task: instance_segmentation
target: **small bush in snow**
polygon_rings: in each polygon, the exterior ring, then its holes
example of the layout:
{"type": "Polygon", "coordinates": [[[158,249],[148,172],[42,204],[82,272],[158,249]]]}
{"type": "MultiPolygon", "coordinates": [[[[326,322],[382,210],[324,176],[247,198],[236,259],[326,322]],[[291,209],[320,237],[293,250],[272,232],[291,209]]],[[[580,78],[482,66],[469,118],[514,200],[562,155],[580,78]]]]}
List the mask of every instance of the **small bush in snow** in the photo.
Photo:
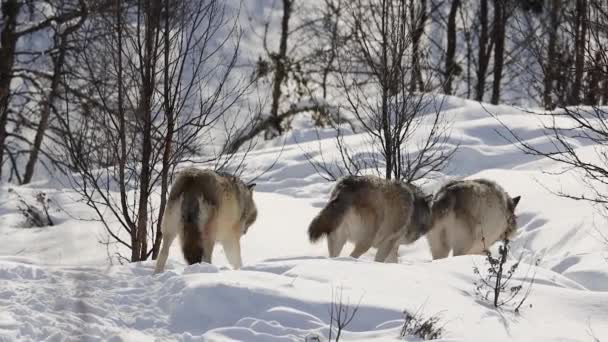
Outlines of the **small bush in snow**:
{"type": "MultiPolygon", "coordinates": [[[[529,296],[534,280],[534,275],[525,287],[527,280],[522,280],[515,284],[513,277],[520,265],[521,257],[509,266],[508,261],[510,251],[509,240],[503,239],[498,249],[498,257],[493,256],[491,252],[486,249],[486,262],[487,268],[484,276],[478,267],[474,267],[474,273],[479,276],[479,280],[474,282],[476,295],[484,301],[491,301],[494,307],[497,308],[509,305],[514,306],[514,311],[517,313],[529,296]]],[[[528,278],[529,269],[524,279],[528,278]]],[[[539,261],[537,260],[535,266],[537,266],[539,261]]]]}
{"type": "Polygon", "coordinates": [[[315,334],[311,334],[311,335],[306,336],[304,342],[319,342],[323,341],[319,335],[315,334]]]}
{"type": "Polygon", "coordinates": [[[418,312],[414,314],[404,311],[404,323],[401,330],[400,335],[402,339],[410,337],[415,337],[424,340],[432,340],[441,338],[444,332],[443,326],[439,326],[441,320],[439,315],[434,315],[425,319],[418,312]]]}
{"type": "Polygon", "coordinates": [[[37,193],[35,197],[35,203],[30,203],[13,190],[8,190],[15,193],[18,197],[20,203],[17,207],[26,220],[25,223],[25,228],[53,226],[54,224],[49,213],[49,204],[51,201],[44,192],[37,193]]]}
{"type": "Polygon", "coordinates": [[[329,310],[330,319],[329,336],[329,341],[333,341],[337,342],[339,341],[343,331],[352,321],[358,312],[360,302],[356,305],[350,305],[348,298],[344,302],[343,295],[343,290],[341,287],[337,289],[332,289],[332,301],[329,310]],[[335,337],[331,338],[335,329],[335,337]]]}

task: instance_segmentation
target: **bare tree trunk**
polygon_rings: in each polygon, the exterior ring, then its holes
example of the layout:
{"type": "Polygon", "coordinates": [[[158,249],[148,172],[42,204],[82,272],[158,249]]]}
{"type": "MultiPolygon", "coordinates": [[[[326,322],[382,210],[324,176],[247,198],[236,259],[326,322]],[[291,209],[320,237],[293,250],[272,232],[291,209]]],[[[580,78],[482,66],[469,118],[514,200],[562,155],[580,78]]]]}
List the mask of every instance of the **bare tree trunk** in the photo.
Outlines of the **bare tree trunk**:
{"type": "Polygon", "coordinates": [[[460,0],[454,0],[451,5],[448,19],[447,30],[447,39],[446,56],[445,73],[446,77],[444,85],[444,93],[448,95],[452,95],[452,85],[453,77],[456,71],[457,66],[454,59],[455,55],[456,47],[456,18],[460,5],[460,0]]]}
{"type": "Polygon", "coordinates": [[[147,256],[148,208],[148,202],[150,191],[151,173],[152,173],[150,160],[152,155],[152,104],[155,87],[156,75],[155,77],[156,62],[158,47],[156,43],[159,25],[161,7],[160,0],[145,1],[144,7],[145,23],[144,49],[143,60],[142,81],[140,93],[139,118],[142,124],[142,137],[141,168],[139,190],[139,205],[137,217],[137,227],[135,237],[136,241],[133,241],[132,261],[146,260],[147,256]]]}
{"type": "Polygon", "coordinates": [[[587,0],[576,0],[575,27],[575,69],[574,80],[571,91],[569,104],[574,105],[580,104],[582,85],[585,63],[586,34],[587,30],[587,19],[586,21],[587,4],[587,0]]]}
{"type": "Polygon", "coordinates": [[[427,15],[426,10],[427,0],[422,0],[418,1],[410,0],[410,20],[412,27],[412,74],[410,86],[410,91],[414,92],[417,90],[424,91],[424,83],[422,78],[422,74],[420,50],[420,45],[424,31],[427,15]],[[419,2],[421,7],[417,10],[416,8],[415,2],[419,2]]]}
{"type": "Polygon", "coordinates": [[[505,37],[506,21],[505,4],[504,0],[494,0],[494,61],[493,84],[491,103],[494,104],[498,104],[500,99],[500,87],[502,79],[502,72],[504,64],[504,49],[505,37]]]}
{"type": "Polygon", "coordinates": [[[550,23],[547,52],[544,71],[544,81],[543,100],[545,109],[553,109],[555,105],[552,98],[554,89],[553,86],[556,79],[556,69],[558,66],[557,50],[558,38],[558,31],[560,24],[559,16],[561,11],[561,0],[552,0],[552,4],[550,10],[550,23]]]}
{"type": "Polygon", "coordinates": [[[337,57],[338,49],[340,44],[338,40],[341,39],[338,27],[339,22],[341,13],[341,7],[342,5],[340,1],[338,1],[338,5],[335,6],[329,2],[325,5],[328,7],[328,15],[332,17],[334,21],[331,27],[331,35],[330,42],[331,48],[329,54],[328,60],[323,68],[321,85],[322,89],[323,99],[326,100],[327,96],[328,78],[333,69],[333,65],[337,57]]]}
{"type": "MultiPolygon", "coordinates": [[[[392,84],[393,80],[390,73],[391,71],[395,72],[395,68],[391,63],[389,53],[394,51],[389,51],[391,43],[389,33],[392,28],[390,27],[390,15],[397,17],[396,13],[389,13],[390,5],[383,3],[381,10],[381,20],[382,24],[381,39],[381,73],[380,77],[381,95],[381,126],[383,137],[383,145],[385,161],[385,176],[388,180],[392,178],[393,164],[391,126],[391,118],[388,103],[388,99],[392,92],[391,89],[398,89],[397,94],[400,89],[396,84],[392,84]]],[[[411,85],[415,92],[416,82],[416,57],[414,54],[413,59],[413,64],[414,68],[412,72],[411,85]]],[[[410,13],[413,13],[414,8],[414,4],[410,1],[410,13]]],[[[405,6],[402,6],[402,13],[405,14],[405,6]]],[[[416,50],[413,47],[413,53],[416,50]]],[[[402,74],[397,77],[403,77],[402,74]]],[[[396,76],[394,81],[397,81],[396,76]]],[[[417,51],[414,53],[417,55],[417,51]]]]}
{"type": "MultiPolygon", "coordinates": [[[[473,51],[473,46],[471,28],[464,24],[464,32],[466,48],[466,92],[466,98],[470,99],[472,95],[472,90],[473,80],[472,73],[473,51]]],[[[461,5],[459,13],[464,23],[465,21],[465,14],[468,10],[461,5]]]]}
{"type": "Polygon", "coordinates": [[[136,228],[132,218],[129,214],[130,212],[127,200],[126,179],[125,175],[127,163],[127,141],[125,109],[124,92],[123,81],[124,77],[123,62],[123,25],[122,12],[123,0],[116,0],[116,15],[117,51],[116,57],[117,75],[117,92],[118,126],[119,151],[115,152],[118,157],[118,171],[120,198],[120,206],[126,227],[125,228],[131,235],[131,247],[135,239],[136,228]]]}
{"type": "Polygon", "coordinates": [[[57,56],[52,58],[53,64],[53,71],[49,93],[42,105],[42,109],[40,114],[41,118],[37,127],[33,145],[26,166],[22,184],[28,184],[31,180],[34,174],[35,168],[40,150],[42,147],[42,142],[48,127],[52,106],[59,93],[59,88],[67,51],[68,47],[68,39],[70,35],[82,25],[86,17],[86,14],[83,8],[82,15],[77,24],[68,28],[62,33],[57,32],[55,38],[58,39],[57,45],[58,49],[57,56]]]}
{"type": "Polygon", "coordinates": [[[5,151],[5,147],[7,134],[7,126],[9,109],[10,87],[12,76],[12,71],[15,59],[15,50],[18,37],[16,32],[17,20],[21,5],[20,1],[14,0],[7,0],[2,2],[2,7],[1,7],[3,23],[0,35],[0,127],[0,180],[2,175],[3,156],[5,151]]]}
{"type": "Polygon", "coordinates": [[[275,119],[272,127],[278,135],[282,135],[283,130],[281,125],[283,121],[279,119],[279,106],[282,94],[281,87],[287,76],[286,64],[287,60],[287,48],[289,32],[289,22],[292,10],[293,0],[283,0],[283,15],[281,23],[281,33],[279,49],[278,53],[272,57],[274,61],[275,67],[273,82],[272,99],[270,115],[275,119]]]}
{"type": "Polygon", "coordinates": [[[485,92],[485,79],[489,62],[489,58],[491,50],[488,46],[489,35],[488,30],[488,0],[480,0],[480,22],[481,30],[479,38],[478,55],[478,62],[479,66],[477,72],[476,95],[476,101],[483,101],[483,97],[485,92]]]}
{"type": "Polygon", "coordinates": [[[600,81],[602,76],[601,59],[598,51],[591,62],[591,66],[589,72],[587,73],[588,83],[588,87],[587,91],[585,95],[585,105],[593,106],[599,104],[600,81]]]}
{"type": "Polygon", "coordinates": [[[604,65],[602,68],[603,82],[602,89],[600,90],[602,98],[601,103],[604,106],[608,105],[608,65],[604,65]]]}
{"type": "MultiPolygon", "coordinates": [[[[164,149],[162,159],[161,188],[159,214],[158,218],[156,234],[152,251],[152,259],[156,259],[158,255],[162,238],[162,221],[164,213],[166,207],[169,179],[170,166],[172,157],[173,138],[175,122],[171,100],[172,99],[169,68],[171,50],[170,35],[169,36],[170,29],[169,16],[165,14],[164,21],[163,38],[164,50],[163,48],[164,65],[163,105],[167,122],[167,130],[164,142],[164,149]]],[[[170,8],[169,4],[171,0],[164,0],[164,7],[165,13],[169,13],[170,8]]]]}

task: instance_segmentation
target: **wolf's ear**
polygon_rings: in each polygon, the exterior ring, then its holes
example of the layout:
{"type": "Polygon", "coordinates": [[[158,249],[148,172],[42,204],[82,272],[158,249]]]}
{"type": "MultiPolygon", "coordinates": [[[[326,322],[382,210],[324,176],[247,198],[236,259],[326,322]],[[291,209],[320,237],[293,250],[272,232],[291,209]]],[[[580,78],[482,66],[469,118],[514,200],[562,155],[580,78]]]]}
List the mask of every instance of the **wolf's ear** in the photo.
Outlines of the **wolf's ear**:
{"type": "Polygon", "coordinates": [[[251,191],[253,191],[254,187],[255,189],[256,183],[251,183],[247,185],[247,188],[251,191]]]}
{"type": "Polygon", "coordinates": [[[515,208],[519,202],[521,198],[521,196],[515,196],[517,197],[512,198],[513,204],[513,211],[515,208]]]}

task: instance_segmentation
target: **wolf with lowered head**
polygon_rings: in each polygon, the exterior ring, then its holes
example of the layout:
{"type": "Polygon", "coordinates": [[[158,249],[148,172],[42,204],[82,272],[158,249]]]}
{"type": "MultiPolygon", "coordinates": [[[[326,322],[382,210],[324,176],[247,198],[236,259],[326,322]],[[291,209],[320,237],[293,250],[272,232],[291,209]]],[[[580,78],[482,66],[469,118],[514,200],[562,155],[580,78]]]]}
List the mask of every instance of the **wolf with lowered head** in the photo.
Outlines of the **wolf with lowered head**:
{"type": "Polygon", "coordinates": [[[372,176],[346,176],[337,182],[331,193],[329,202],[312,221],[309,226],[308,232],[311,242],[315,242],[323,236],[327,235],[327,242],[330,257],[337,257],[340,253],[347,240],[355,244],[354,249],[350,255],[354,258],[358,258],[372,247],[377,248],[375,260],[381,262],[398,262],[398,248],[401,243],[408,244],[413,242],[426,233],[430,227],[430,205],[427,199],[420,189],[411,184],[372,176]]]}
{"type": "Polygon", "coordinates": [[[432,207],[432,227],[427,236],[433,259],[446,258],[451,250],[454,256],[469,254],[481,254],[497,241],[512,237],[517,229],[515,209],[522,196],[510,197],[504,189],[495,182],[485,179],[466,180],[450,181],[440,188],[433,198],[432,207]]]}
{"type": "Polygon", "coordinates": [[[253,188],[255,184],[246,184],[239,178],[229,174],[189,167],[179,173],[171,189],[162,221],[161,228],[163,235],[162,247],[156,263],[155,273],[163,272],[168,256],[170,247],[176,236],[179,236],[184,257],[189,264],[204,262],[210,263],[215,242],[221,241],[228,260],[235,269],[242,266],[240,243],[240,238],[257,219],[257,209],[253,199],[253,188]]]}

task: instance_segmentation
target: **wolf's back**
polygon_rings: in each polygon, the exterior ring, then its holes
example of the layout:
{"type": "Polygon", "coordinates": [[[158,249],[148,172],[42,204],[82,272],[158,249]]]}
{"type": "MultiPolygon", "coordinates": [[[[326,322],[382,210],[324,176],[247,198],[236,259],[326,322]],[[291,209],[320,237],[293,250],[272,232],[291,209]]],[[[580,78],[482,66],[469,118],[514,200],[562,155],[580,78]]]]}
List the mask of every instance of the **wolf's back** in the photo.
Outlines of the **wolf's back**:
{"type": "Polygon", "coordinates": [[[454,188],[448,187],[444,187],[437,194],[433,200],[431,208],[431,211],[433,219],[437,219],[443,217],[449,213],[449,211],[453,209],[455,203],[455,199],[454,192],[459,190],[454,188]]]}
{"type": "Polygon", "coordinates": [[[347,211],[350,207],[352,203],[352,196],[338,192],[330,201],[319,213],[312,221],[309,226],[308,231],[309,238],[311,242],[315,242],[323,236],[329,234],[337,229],[341,224],[347,211]]]}

